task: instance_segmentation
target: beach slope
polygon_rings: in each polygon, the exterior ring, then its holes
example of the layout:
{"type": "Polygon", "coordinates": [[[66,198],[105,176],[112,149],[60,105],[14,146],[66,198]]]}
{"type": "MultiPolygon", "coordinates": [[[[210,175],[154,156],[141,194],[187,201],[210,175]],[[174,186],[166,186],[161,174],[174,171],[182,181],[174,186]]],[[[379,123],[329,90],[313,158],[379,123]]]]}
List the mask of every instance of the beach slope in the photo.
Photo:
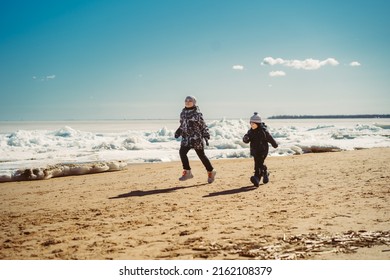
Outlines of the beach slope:
{"type": "Polygon", "coordinates": [[[0,259],[220,259],[390,259],[390,148],[376,148],[361,150],[267,158],[266,163],[271,173],[269,183],[254,189],[248,178],[253,174],[253,159],[227,159],[212,161],[217,173],[216,181],[212,184],[207,184],[206,172],[199,161],[192,161],[193,179],[183,182],[178,181],[182,168],[179,162],[130,165],[121,171],[79,176],[60,177],[46,180],[0,183],[0,259]]]}

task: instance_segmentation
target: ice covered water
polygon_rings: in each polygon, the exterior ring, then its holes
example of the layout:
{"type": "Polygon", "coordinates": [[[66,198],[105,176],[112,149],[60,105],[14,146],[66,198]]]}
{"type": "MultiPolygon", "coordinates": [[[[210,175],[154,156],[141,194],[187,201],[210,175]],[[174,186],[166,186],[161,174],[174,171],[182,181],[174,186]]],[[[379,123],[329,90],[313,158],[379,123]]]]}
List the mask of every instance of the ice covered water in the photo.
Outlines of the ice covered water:
{"type": "MultiPolygon", "coordinates": [[[[8,181],[26,178],[39,179],[72,174],[82,174],[121,169],[129,163],[175,161],[180,160],[178,153],[180,145],[180,139],[174,139],[174,133],[178,125],[178,120],[145,120],[143,121],[92,121],[52,122],[0,122],[0,181],[8,181]]],[[[271,133],[279,144],[277,149],[270,148],[270,156],[285,156],[313,152],[348,150],[364,148],[383,147],[390,147],[390,119],[354,119],[312,120],[265,120],[271,133]]],[[[220,119],[207,122],[211,137],[206,152],[210,159],[250,157],[248,145],[243,143],[242,138],[249,128],[248,120],[236,120],[220,119]]],[[[195,152],[189,152],[189,158],[197,159],[195,152]]]]}

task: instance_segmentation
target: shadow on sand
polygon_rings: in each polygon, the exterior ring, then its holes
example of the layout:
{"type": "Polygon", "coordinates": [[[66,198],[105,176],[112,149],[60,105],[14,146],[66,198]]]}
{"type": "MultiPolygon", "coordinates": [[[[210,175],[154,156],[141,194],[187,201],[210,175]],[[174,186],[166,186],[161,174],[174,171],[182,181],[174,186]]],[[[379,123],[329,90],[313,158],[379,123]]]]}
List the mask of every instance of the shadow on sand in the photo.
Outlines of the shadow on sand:
{"type": "Polygon", "coordinates": [[[208,195],[203,196],[204,198],[217,196],[226,195],[230,195],[245,192],[252,191],[257,189],[259,188],[252,185],[250,186],[245,186],[240,188],[227,190],[222,191],[218,192],[209,193],[208,195]]]}
{"type": "Polygon", "coordinates": [[[188,186],[179,186],[170,188],[162,189],[158,189],[145,191],[141,190],[137,190],[122,194],[120,194],[114,197],[110,197],[109,199],[115,199],[131,197],[140,197],[150,195],[160,194],[169,193],[179,190],[184,189],[202,186],[208,185],[208,183],[202,183],[204,184],[200,184],[188,186]]]}

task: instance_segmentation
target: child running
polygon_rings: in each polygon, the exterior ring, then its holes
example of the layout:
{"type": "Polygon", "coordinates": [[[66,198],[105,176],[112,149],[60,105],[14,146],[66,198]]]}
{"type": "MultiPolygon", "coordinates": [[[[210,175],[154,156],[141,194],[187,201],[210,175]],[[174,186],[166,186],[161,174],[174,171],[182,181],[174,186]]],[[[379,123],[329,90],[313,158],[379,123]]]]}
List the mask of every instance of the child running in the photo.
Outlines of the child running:
{"type": "Polygon", "coordinates": [[[267,127],[260,117],[256,111],[250,120],[251,129],[244,135],[243,140],[244,143],[250,143],[250,155],[254,157],[254,176],[251,176],[250,181],[257,187],[259,186],[262,176],[263,178],[263,183],[265,184],[269,182],[269,172],[267,171],[267,167],[264,162],[268,154],[269,149],[268,142],[276,149],[278,145],[267,129],[267,127]]]}
{"type": "Polygon", "coordinates": [[[204,141],[208,146],[208,141],[210,137],[207,126],[200,111],[198,106],[196,106],[196,98],[192,96],[187,96],[185,99],[185,106],[180,115],[180,126],[175,133],[175,138],[182,137],[180,150],[179,152],[183,168],[183,172],[179,180],[182,181],[193,178],[187,154],[193,148],[208,172],[208,183],[211,183],[215,180],[216,172],[204,152],[204,141]]]}

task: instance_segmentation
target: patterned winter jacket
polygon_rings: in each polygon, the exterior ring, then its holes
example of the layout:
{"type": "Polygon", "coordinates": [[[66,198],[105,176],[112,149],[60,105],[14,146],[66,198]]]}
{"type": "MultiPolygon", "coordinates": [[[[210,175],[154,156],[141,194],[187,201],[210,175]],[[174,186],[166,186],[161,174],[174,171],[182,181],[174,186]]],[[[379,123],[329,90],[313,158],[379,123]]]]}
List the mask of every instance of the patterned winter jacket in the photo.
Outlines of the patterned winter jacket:
{"type": "Polygon", "coordinates": [[[251,129],[244,135],[243,140],[244,143],[250,143],[250,152],[251,156],[265,156],[267,155],[269,150],[268,143],[269,143],[275,148],[279,147],[278,146],[278,145],[272,136],[268,131],[267,126],[263,123],[261,123],[258,128],[254,129],[255,130],[251,129]]]}
{"type": "Polygon", "coordinates": [[[182,136],[181,145],[182,146],[188,147],[196,149],[204,149],[204,143],[203,139],[210,140],[210,135],[202,114],[197,106],[190,108],[184,108],[180,115],[180,126],[175,133],[176,138],[182,136]]]}

